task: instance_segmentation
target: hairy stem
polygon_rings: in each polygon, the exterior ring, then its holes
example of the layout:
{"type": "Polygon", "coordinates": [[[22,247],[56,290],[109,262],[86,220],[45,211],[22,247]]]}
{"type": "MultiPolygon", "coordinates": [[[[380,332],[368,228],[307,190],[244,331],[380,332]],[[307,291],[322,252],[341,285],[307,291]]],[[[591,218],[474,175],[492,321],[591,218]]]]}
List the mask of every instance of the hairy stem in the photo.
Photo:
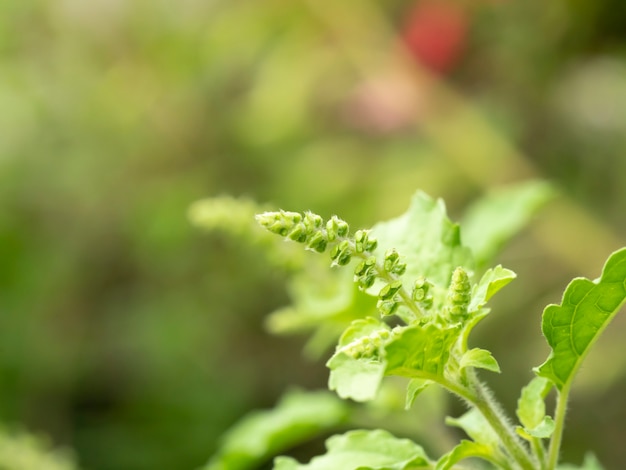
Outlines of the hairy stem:
{"type": "Polygon", "coordinates": [[[567,383],[558,393],[557,398],[557,404],[555,412],[555,428],[550,443],[549,449],[547,470],[554,470],[558,463],[560,449],[563,432],[568,398],[571,384],[567,383]]]}
{"type": "Polygon", "coordinates": [[[434,378],[432,379],[438,383],[477,408],[500,438],[505,449],[509,453],[522,469],[527,470],[536,470],[537,466],[524,446],[519,438],[508,424],[502,413],[499,403],[493,398],[491,394],[481,382],[479,382],[475,375],[470,374],[472,388],[463,387],[449,380],[434,378]]]}
{"type": "Polygon", "coordinates": [[[499,403],[496,402],[489,391],[474,377],[472,377],[475,391],[471,400],[472,404],[478,409],[496,432],[500,438],[505,448],[523,469],[528,470],[536,470],[536,466],[523,444],[512,428],[507,422],[501,411],[499,403]]]}

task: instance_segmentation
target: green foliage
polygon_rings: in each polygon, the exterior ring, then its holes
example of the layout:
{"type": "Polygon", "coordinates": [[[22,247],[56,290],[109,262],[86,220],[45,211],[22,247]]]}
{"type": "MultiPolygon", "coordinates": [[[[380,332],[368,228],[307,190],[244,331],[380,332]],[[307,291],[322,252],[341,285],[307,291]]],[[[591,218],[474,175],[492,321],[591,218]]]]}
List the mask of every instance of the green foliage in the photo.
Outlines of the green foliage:
{"type": "MultiPolygon", "coordinates": [[[[455,212],[475,196],[512,179],[546,175],[594,216],[579,222],[561,205],[542,220],[553,228],[529,233],[500,261],[524,274],[511,290],[528,292],[522,301],[511,302],[479,335],[505,327],[515,332],[517,357],[530,356],[537,344],[526,339],[536,330],[525,314],[535,311],[533,292],[559,302],[555,290],[571,272],[590,274],[608,247],[618,246],[624,233],[626,114],[623,34],[624,0],[556,2],[471,2],[460,2],[468,42],[453,74],[422,81],[420,69],[403,47],[394,47],[416,2],[288,2],[268,0],[228,0],[173,2],[102,0],[5,0],[0,3],[0,123],[0,423],[23,426],[73,447],[84,468],[99,470],[161,470],[193,468],[215,451],[218,437],[233,419],[279,395],[286,383],[323,384],[321,368],[297,367],[297,341],[265,337],[261,325],[265,314],[285,304],[284,277],[312,286],[309,299],[319,294],[329,318],[314,317],[324,310],[313,302],[292,303],[292,314],[309,313],[308,321],[272,330],[309,333],[308,355],[327,360],[329,350],[352,320],[376,313],[377,298],[359,292],[348,269],[326,276],[323,270],[310,270],[315,261],[295,244],[277,242],[247,247],[253,237],[203,233],[189,226],[183,215],[190,202],[205,195],[233,194],[330,215],[336,212],[362,228],[397,212],[417,185],[449,199],[455,212]],[[299,267],[306,264],[294,277],[283,270],[285,260],[299,267]],[[520,143],[533,154],[524,157],[507,142],[520,143]],[[274,263],[268,248],[289,256],[274,263]],[[533,256],[541,258],[541,268],[530,268],[533,256]],[[332,296],[332,283],[348,295],[332,296]]],[[[594,364],[575,382],[581,399],[593,399],[602,372],[605,402],[619,408],[620,380],[626,370],[619,335],[603,338],[594,364]]],[[[592,427],[570,419],[568,431],[585,432],[609,467],[620,467],[623,455],[592,427]]],[[[506,374],[525,377],[522,361],[506,361],[506,374]]],[[[507,404],[518,394],[506,378],[500,385],[507,404]]],[[[469,228],[463,223],[464,243],[470,245],[469,228]]],[[[614,428],[621,413],[608,412],[614,428]]]]}
{"type": "Polygon", "coordinates": [[[477,409],[472,409],[459,418],[446,418],[446,424],[460,428],[465,431],[473,441],[463,440],[448,453],[440,458],[437,464],[437,470],[442,470],[450,468],[455,464],[462,460],[473,457],[485,460],[506,469],[512,467],[507,461],[506,456],[499,447],[499,438],[496,432],[493,431],[483,416],[479,413],[477,409]]]}
{"type": "Polygon", "coordinates": [[[301,442],[314,437],[324,431],[335,428],[347,418],[347,406],[327,392],[290,392],[284,396],[273,410],[253,413],[241,421],[224,436],[220,451],[204,468],[208,470],[240,470],[253,469],[270,457],[301,442]]]}
{"type": "Polygon", "coordinates": [[[359,430],[332,437],[327,441],[327,454],[314,458],[310,463],[305,465],[299,464],[293,459],[283,457],[277,458],[274,466],[274,470],[406,470],[432,467],[424,451],[421,447],[406,439],[398,439],[384,430],[367,431],[359,430]]]}
{"type": "MultiPolygon", "coordinates": [[[[379,256],[387,250],[395,250],[402,255],[402,259],[408,268],[403,277],[406,285],[410,285],[422,276],[437,287],[446,289],[450,282],[452,273],[459,265],[471,271],[474,263],[471,251],[461,241],[460,227],[448,219],[443,201],[434,199],[420,191],[414,195],[407,211],[399,217],[385,222],[380,222],[372,227],[372,233],[378,240],[379,248],[375,254],[379,256]]],[[[435,305],[440,305],[444,300],[438,297],[443,293],[439,291],[435,298],[435,305]]]]}
{"type": "Polygon", "coordinates": [[[550,305],[543,311],[542,330],[552,350],[550,357],[536,370],[539,375],[552,381],[559,390],[569,386],[586,355],[599,336],[626,301],[626,248],[612,254],[606,262],[600,279],[594,282],[586,279],[576,279],[567,286],[560,305],[550,305]]]}
{"type": "MultiPolygon", "coordinates": [[[[347,223],[335,216],[326,221],[317,214],[282,211],[262,213],[256,217],[260,225],[275,234],[303,245],[310,251],[329,254],[332,267],[353,272],[352,280],[359,293],[375,299],[356,315],[346,313],[355,302],[344,302],[341,308],[324,309],[316,319],[321,325],[338,317],[349,320],[327,365],[330,370],[329,387],[341,397],[363,402],[374,400],[386,376],[406,377],[406,407],[410,408],[425,387],[436,384],[463,399],[470,410],[460,418],[447,418],[447,424],[464,429],[471,440],[465,440],[435,461],[430,461],[419,447],[405,440],[399,441],[385,431],[354,431],[328,439],[326,455],[314,458],[309,464],[299,464],[291,458],[277,458],[274,468],[278,470],[313,469],[346,469],[463,468],[459,462],[469,458],[482,459],[501,469],[552,470],[559,468],[558,459],[565,416],[564,412],[571,381],[590,347],[626,300],[626,248],[614,253],[607,262],[601,278],[594,282],[578,278],[568,286],[561,305],[545,308],[542,331],[553,350],[547,361],[535,371],[538,375],[522,391],[517,410],[520,426],[511,425],[501,406],[478,376],[479,369],[500,373],[500,367],[490,351],[468,346],[470,333],[488,314],[487,302],[517,275],[500,265],[486,270],[478,281],[474,281],[475,265],[471,250],[463,244],[460,227],[447,218],[444,205],[420,192],[415,195],[407,212],[398,218],[377,224],[370,230],[351,231],[347,223]],[[554,418],[546,414],[545,400],[552,387],[558,391],[554,418]],[[548,450],[543,442],[549,439],[548,450]]],[[[549,191],[545,185],[527,185],[507,194],[515,203],[508,207],[503,196],[491,197],[472,216],[484,225],[488,246],[479,247],[479,265],[514,231],[507,226],[519,227],[549,191]],[[500,225],[494,221],[507,212],[507,223],[500,225]]],[[[315,304],[313,300],[297,293],[297,303],[315,304]]],[[[312,309],[303,316],[304,322],[315,323],[312,309]]],[[[588,459],[583,468],[595,468],[596,462],[588,459]]]]}
{"type": "Polygon", "coordinates": [[[553,384],[543,377],[534,377],[529,384],[522,389],[521,397],[518,401],[517,415],[523,427],[519,427],[516,429],[519,435],[526,439],[538,447],[540,444],[536,439],[548,438],[552,435],[555,425],[554,421],[550,416],[546,416],[545,399],[553,384]]]}
{"type": "Polygon", "coordinates": [[[310,357],[318,358],[332,345],[336,343],[337,339],[352,321],[376,313],[376,300],[362,292],[352,281],[353,275],[350,271],[335,269],[329,271],[324,265],[313,269],[298,272],[289,281],[288,288],[292,302],[289,306],[276,310],[267,317],[266,324],[270,332],[278,334],[289,334],[314,331],[305,348],[305,353],[310,357]]]}
{"type": "Polygon", "coordinates": [[[5,470],[74,470],[78,468],[75,464],[71,454],[66,451],[61,450],[51,449],[46,440],[40,437],[22,433],[10,433],[0,428],[0,469],[5,470]]]}

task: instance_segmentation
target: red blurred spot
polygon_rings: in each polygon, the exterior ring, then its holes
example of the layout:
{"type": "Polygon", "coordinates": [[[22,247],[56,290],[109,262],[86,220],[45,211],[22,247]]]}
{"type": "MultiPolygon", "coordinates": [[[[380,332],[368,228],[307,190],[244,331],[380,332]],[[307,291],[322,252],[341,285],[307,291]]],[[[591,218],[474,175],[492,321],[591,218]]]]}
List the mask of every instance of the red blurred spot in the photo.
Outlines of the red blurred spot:
{"type": "Polygon", "coordinates": [[[436,72],[443,73],[450,71],[458,61],[461,55],[466,39],[468,27],[468,16],[461,6],[451,1],[439,0],[420,1],[410,13],[403,29],[402,37],[408,48],[415,58],[424,66],[436,72]]]}

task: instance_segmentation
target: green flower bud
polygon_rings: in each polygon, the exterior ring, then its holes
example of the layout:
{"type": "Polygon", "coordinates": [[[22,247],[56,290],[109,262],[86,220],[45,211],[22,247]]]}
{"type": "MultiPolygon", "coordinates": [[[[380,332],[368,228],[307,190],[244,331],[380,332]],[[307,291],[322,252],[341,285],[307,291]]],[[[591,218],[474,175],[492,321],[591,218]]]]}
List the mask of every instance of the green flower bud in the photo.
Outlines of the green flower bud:
{"type": "Polygon", "coordinates": [[[287,237],[292,240],[301,243],[305,242],[307,238],[307,234],[305,225],[301,223],[297,223],[293,228],[288,234],[287,237]]]}
{"type": "Polygon", "coordinates": [[[399,256],[398,252],[394,249],[389,249],[385,254],[384,265],[384,269],[388,272],[392,272],[393,268],[395,267],[399,260],[399,256]]]}
{"type": "Polygon", "coordinates": [[[317,231],[319,232],[314,233],[312,237],[309,240],[307,244],[307,248],[316,251],[320,253],[324,252],[327,246],[327,241],[324,235],[321,231],[317,231]]]}
{"type": "Polygon", "coordinates": [[[411,295],[411,296],[414,301],[418,303],[418,305],[424,309],[428,309],[432,306],[433,302],[433,297],[429,293],[432,284],[426,280],[422,275],[415,281],[411,295]]]}
{"type": "Polygon", "coordinates": [[[385,340],[389,339],[391,335],[389,331],[387,330],[381,330],[376,333],[381,339],[381,340],[385,340]]]}
{"type": "Polygon", "coordinates": [[[452,304],[459,305],[467,305],[469,302],[471,298],[470,294],[465,292],[450,292],[448,297],[452,304]]]}
{"type": "Polygon", "coordinates": [[[277,234],[284,237],[288,235],[290,228],[290,226],[286,226],[284,222],[280,220],[278,220],[266,227],[270,232],[277,234]]]}
{"type": "Polygon", "coordinates": [[[373,237],[369,237],[367,243],[365,243],[365,251],[369,252],[373,252],[377,247],[378,243],[377,239],[373,237]]]}
{"type": "Polygon", "coordinates": [[[355,276],[359,277],[364,275],[368,273],[375,265],[376,261],[376,257],[372,256],[365,260],[364,260],[356,267],[355,272],[355,276]]]}
{"type": "Polygon", "coordinates": [[[337,224],[336,217],[334,216],[330,219],[329,219],[326,225],[326,229],[327,235],[328,240],[332,242],[333,241],[337,238],[337,224]]]}
{"type": "Polygon", "coordinates": [[[347,252],[350,256],[351,254],[350,243],[348,240],[344,240],[338,244],[333,247],[330,253],[331,259],[336,260],[341,256],[346,254],[347,252]]]}
{"type": "Polygon", "coordinates": [[[366,290],[374,284],[376,279],[375,275],[371,273],[367,273],[366,275],[359,277],[357,281],[358,285],[362,290],[366,290]]]}
{"type": "Polygon", "coordinates": [[[392,315],[396,311],[399,306],[399,302],[392,300],[379,300],[377,303],[377,308],[383,316],[387,316],[392,315]]]}
{"type": "Polygon", "coordinates": [[[402,263],[398,262],[391,270],[391,273],[401,276],[399,275],[405,274],[407,266],[406,263],[402,263]]]}
{"type": "Polygon", "coordinates": [[[380,349],[384,342],[386,340],[390,337],[390,333],[386,330],[379,330],[381,331],[376,331],[367,336],[360,337],[344,347],[343,352],[356,359],[368,359],[377,357],[380,353],[380,349]]]}
{"type": "Polygon", "coordinates": [[[341,252],[335,261],[338,265],[343,266],[344,266],[350,263],[352,255],[349,251],[345,251],[347,252],[341,252]]]}
{"type": "Polygon", "coordinates": [[[303,218],[301,213],[295,212],[280,210],[281,219],[282,218],[286,220],[290,220],[293,223],[297,223],[301,222],[303,218]]]}
{"type": "Polygon", "coordinates": [[[364,343],[363,348],[362,356],[365,357],[373,357],[374,355],[377,351],[377,347],[376,347],[370,342],[366,343],[364,343]]]}
{"type": "Polygon", "coordinates": [[[339,218],[334,214],[327,223],[326,228],[329,233],[329,240],[333,241],[337,237],[346,237],[349,232],[349,225],[343,220],[339,218]]]}
{"type": "Polygon", "coordinates": [[[365,230],[359,230],[355,233],[354,238],[354,240],[356,243],[365,241],[367,238],[367,231],[365,230]]]}
{"type": "Polygon", "coordinates": [[[467,273],[462,267],[457,267],[453,273],[447,296],[447,300],[448,304],[447,309],[451,319],[457,321],[462,321],[467,315],[467,310],[471,297],[471,284],[467,273]]]}
{"type": "Polygon", "coordinates": [[[361,253],[365,251],[365,245],[367,244],[368,240],[368,231],[366,230],[358,230],[355,234],[354,238],[355,246],[355,250],[357,253],[361,253]]]}
{"type": "Polygon", "coordinates": [[[302,220],[302,216],[296,212],[289,212],[281,210],[277,212],[267,212],[256,215],[256,219],[259,224],[271,232],[283,236],[287,236],[294,226],[302,220]]]}
{"type": "Polygon", "coordinates": [[[457,305],[453,305],[453,306],[448,307],[448,313],[451,319],[455,321],[462,321],[466,316],[467,312],[466,308],[464,308],[461,306],[457,305]]]}
{"type": "Polygon", "coordinates": [[[393,298],[402,286],[402,282],[400,280],[396,280],[384,286],[380,291],[378,295],[380,299],[384,300],[388,300],[393,298]]]}
{"type": "Polygon", "coordinates": [[[414,289],[412,293],[412,299],[417,302],[424,300],[426,296],[426,293],[424,289],[414,289]]]}

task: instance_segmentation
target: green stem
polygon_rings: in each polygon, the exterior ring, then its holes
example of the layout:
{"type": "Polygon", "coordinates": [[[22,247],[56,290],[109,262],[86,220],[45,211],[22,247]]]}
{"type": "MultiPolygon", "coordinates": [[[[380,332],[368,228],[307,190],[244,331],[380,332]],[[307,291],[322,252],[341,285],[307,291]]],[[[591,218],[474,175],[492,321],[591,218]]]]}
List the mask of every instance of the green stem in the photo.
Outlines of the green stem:
{"type": "Polygon", "coordinates": [[[558,393],[557,398],[557,404],[555,412],[555,428],[550,443],[549,449],[547,470],[554,470],[558,462],[564,426],[568,398],[571,384],[567,382],[558,393]]]}
{"type": "Polygon", "coordinates": [[[475,378],[475,392],[472,403],[482,414],[499,436],[504,446],[511,455],[524,470],[536,470],[536,466],[520,439],[506,422],[499,405],[492,397],[482,384],[475,378]]]}
{"type": "Polygon", "coordinates": [[[533,438],[531,441],[531,445],[533,450],[539,461],[541,470],[545,470],[546,466],[546,458],[544,446],[540,438],[533,438]]]}
{"type": "Polygon", "coordinates": [[[458,384],[445,379],[437,378],[430,378],[476,407],[482,414],[500,438],[504,447],[520,466],[523,470],[536,470],[537,467],[519,438],[507,423],[500,410],[500,406],[492,397],[483,384],[479,382],[475,375],[471,373],[470,377],[473,388],[463,387],[458,384]]]}

